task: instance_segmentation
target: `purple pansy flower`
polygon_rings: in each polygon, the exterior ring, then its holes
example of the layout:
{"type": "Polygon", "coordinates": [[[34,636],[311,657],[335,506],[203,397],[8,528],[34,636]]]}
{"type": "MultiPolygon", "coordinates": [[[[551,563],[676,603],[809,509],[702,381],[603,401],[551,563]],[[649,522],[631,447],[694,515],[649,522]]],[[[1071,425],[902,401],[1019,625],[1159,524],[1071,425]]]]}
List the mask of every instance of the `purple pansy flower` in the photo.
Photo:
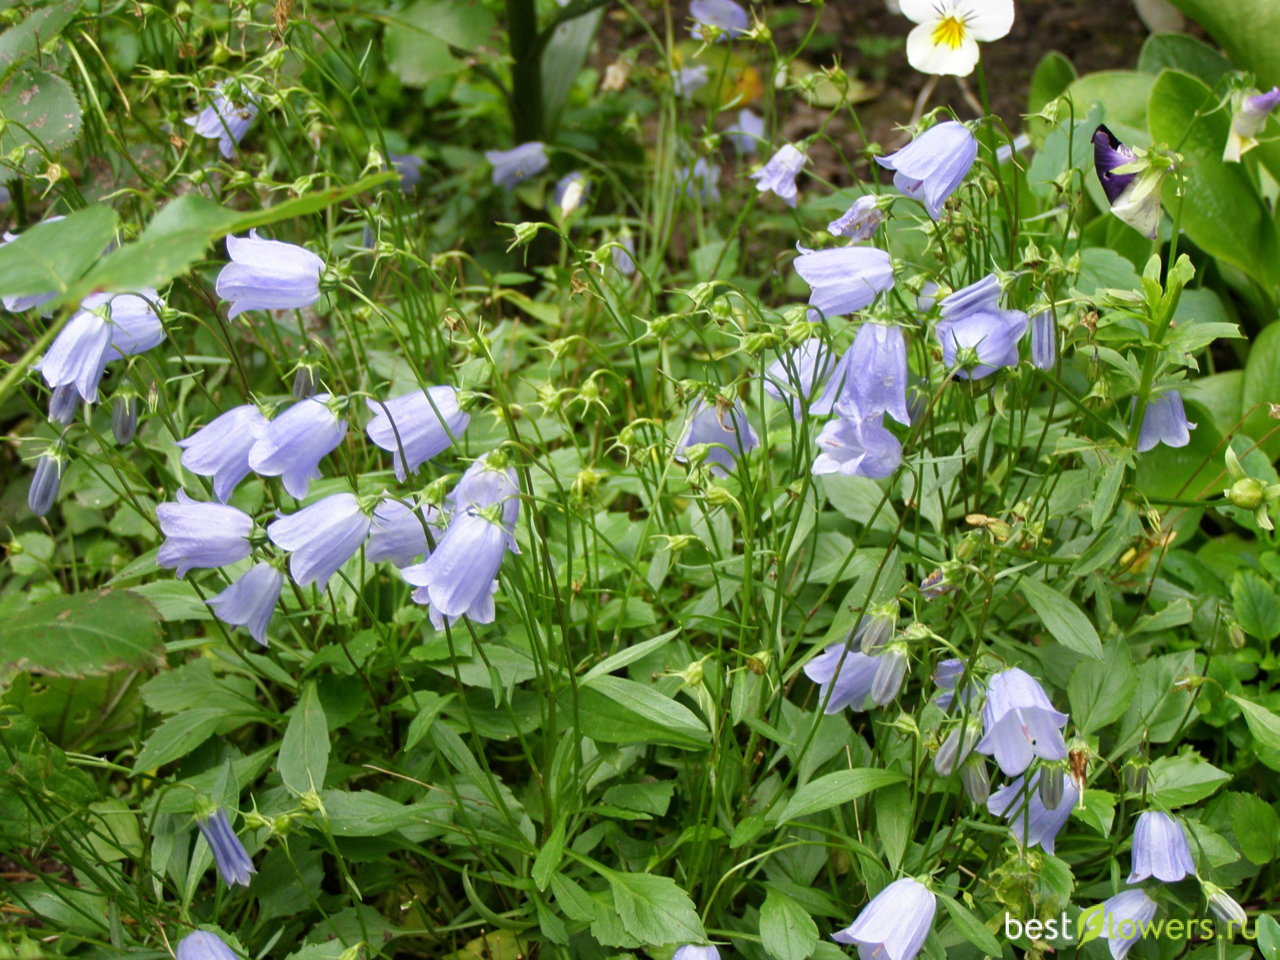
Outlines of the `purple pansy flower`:
{"type": "Polygon", "coordinates": [[[1161,443],[1173,448],[1184,447],[1190,442],[1190,430],[1196,428],[1197,424],[1188,420],[1180,393],[1174,389],[1148,401],[1140,429],[1137,448],[1138,452],[1147,452],[1161,443]]]}
{"type": "Polygon", "coordinates": [[[756,182],[756,187],[759,192],[772,191],[791,207],[796,205],[798,193],[795,179],[803,169],[807,159],[804,153],[791,144],[786,144],[777,150],[763,168],[750,175],[756,182]]]}
{"type": "Polygon", "coordinates": [[[1025,771],[1035,756],[1048,760],[1063,760],[1067,754],[1062,732],[1069,716],[1054,709],[1039,682],[1020,668],[1012,668],[993,675],[988,684],[988,698],[983,710],[985,735],[976,748],[980,753],[994,757],[1004,773],[1009,776],[1017,776],[1025,771]]]}
{"type": "Polygon", "coordinates": [[[940,217],[942,206],[967,175],[977,155],[978,147],[976,138],[963,124],[953,121],[945,121],[916,136],[907,146],[888,156],[875,158],[880,165],[894,171],[894,184],[900,192],[923,203],[930,217],[936,220],[940,217]]]}
{"type": "Polygon", "coordinates": [[[226,245],[231,261],[222,268],[215,282],[217,296],[232,304],[228,312],[229,320],[247,310],[267,310],[298,309],[315,303],[320,297],[319,281],[326,264],[319,256],[298,245],[260,238],[255,230],[250,230],[247,237],[227,236],[226,245]]]}
{"type": "Polygon", "coordinates": [[[189,569],[221,567],[247,558],[252,550],[249,540],[254,524],[250,516],[237,508],[221,504],[196,501],[179,489],[176,503],[161,503],[156,510],[162,534],[166,537],[157,554],[157,564],[164,568],[176,568],[176,575],[181,578],[189,569]]]}
{"type": "Polygon", "coordinates": [[[1157,237],[1160,217],[1161,175],[1150,168],[1144,173],[1137,170],[1117,173],[1118,169],[1139,159],[1134,150],[1119,141],[1105,125],[1099,125],[1093,135],[1095,171],[1114,215],[1150,239],[1157,237]]]}
{"type": "Polygon", "coordinates": [[[423,463],[445,450],[466,431],[470,421],[470,415],[460,409],[456,389],[446,384],[417,391],[386,401],[367,400],[373,418],[366,428],[369,437],[377,446],[392,453],[395,476],[402,482],[423,463]]]}
{"type": "Polygon", "coordinates": [[[895,284],[891,261],[888,252],[872,247],[842,247],[828,250],[804,252],[794,262],[795,269],[811,288],[809,303],[827,319],[855,312],[869,305],[880,292],[890,289],[895,284]]]}
{"type": "Polygon", "coordinates": [[[306,496],[311,480],[320,478],[319,461],[340,444],[347,430],[347,422],[338,418],[330,405],[330,394],[318,394],[296,403],[267,423],[249,450],[248,459],[251,470],[263,476],[280,476],[286,490],[297,500],[306,496]]]}
{"type": "Polygon", "coordinates": [[[269,422],[255,404],[245,404],[226,411],[185,439],[174,443],[184,449],[180,460],[186,469],[199,476],[212,477],[215,496],[224,503],[228,501],[239,483],[250,472],[249,457],[250,451],[263,434],[269,422]]]}
{"type": "Polygon", "coordinates": [[[1268,117],[1280,102],[1280,85],[1267,92],[1250,95],[1237,95],[1237,107],[1233,114],[1226,144],[1224,148],[1223,160],[1229,162],[1239,162],[1243,154],[1257,146],[1259,142],[1257,138],[1264,128],[1268,117]]]}
{"type": "Polygon", "coordinates": [[[1153,876],[1166,883],[1173,883],[1197,872],[1185,833],[1181,825],[1167,814],[1160,811],[1149,810],[1141,813],[1135,826],[1132,843],[1132,870],[1126,882],[1133,884],[1153,876]]]}
{"type": "Polygon", "coordinates": [[[259,562],[222,591],[207,601],[220,621],[231,626],[246,626],[255,641],[266,646],[266,631],[275,609],[283,584],[283,575],[267,562],[259,562]]]}
{"type": "Polygon", "coordinates": [[[509,190],[518,184],[542,172],[547,166],[549,161],[545,151],[545,144],[538,141],[530,141],[505,151],[492,150],[484,152],[485,159],[493,166],[492,177],[493,184],[509,190]]]}
{"type": "Polygon", "coordinates": [[[866,905],[851,926],[831,936],[837,943],[857,945],[860,960],[912,960],[919,953],[930,930],[936,909],[936,896],[914,878],[901,878],[888,885],[866,905]]]}
{"type": "Polygon", "coordinates": [[[196,824],[209,846],[222,879],[229,886],[239,885],[247,886],[256,870],[242,843],[232,828],[225,810],[220,807],[205,815],[197,817],[196,824]]]}
{"type": "Polygon", "coordinates": [[[349,493],[339,493],[324,498],[292,514],[272,521],[267,527],[268,538],[277,546],[290,552],[289,565],[290,574],[299,587],[315,582],[322,591],[334,573],[360,549],[370,529],[371,518],[362,510],[356,497],[349,493]]]}
{"type": "Polygon", "coordinates": [[[686,463],[685,451],[696,445],[708,445],[705,457],[712,475],[723,475],[733,471],[739,458],[759,445],[759,441],[745,414],[736,402],[724,409],[718,404],[707,405],[700,397],[693,406],[688,424],[676,449],[675,460],[686,463]]]}

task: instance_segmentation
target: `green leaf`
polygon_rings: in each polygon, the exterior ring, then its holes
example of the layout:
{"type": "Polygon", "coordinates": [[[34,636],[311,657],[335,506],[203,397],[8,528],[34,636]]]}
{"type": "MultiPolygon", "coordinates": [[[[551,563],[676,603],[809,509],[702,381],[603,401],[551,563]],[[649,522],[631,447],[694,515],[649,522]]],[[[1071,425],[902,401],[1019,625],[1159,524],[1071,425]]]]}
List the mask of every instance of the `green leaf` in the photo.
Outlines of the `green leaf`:
{"type": "Polygon", "coordinates": [[[937,893],[936,898],[948,913],[956,927],[967,941],[988,955],[999,958],[1003,955],[1001,944],[980,919],[954,898],[937,893]]]}
{"type": "Polygon", "coordinates": [[[154,609],[143,599],[127,591],[104,590],[97,592],[60,596],[29,605],[0,621],[0,668],[69,677],[98,676],[117,670],[153,667],[162,662],[163,649],[161,633],[154,609]]]}
{"type": "Polygon", "coordinates": [[[218,726],[229,716],[223,707],[201,707],[187,710],[169,717],[149,736],[135,760],[133,768],[135,774],[148,772],[184,757],[210,737],[218,726]]]}
{"type": "Polygon", "coordinates": [[[314,682],[308,682],[303,688],[302,695],[293,710],[281,744],[278,767],[283,783],[298,796],[311,791],[318,791],[323,787],[330,753],[330,747],[326,717],[314,682]]]}
{"type": "Polygon", "coordinates": [[[1023,595],[1049,631],[1062,645],[1078,653],[1100,660],[1104,657],[1101,642],[1092,624],[1082,611],[1069,599],[1043,582],[1028,576],[1021,579],[1020,584],[1023,595]]]}
{"type": "Polygon", "coordinates": [[[1230,779],[1230,775],[1207,762],[1193,752],[1189,752],[1173,757],[1163,757],[1155,761],[1149,769],[1148,791],[1151,797],[1166,807],[1173,808],[1195,803],[1211,795],[1230,779]]]}
{"type": "Polygon", "coordinates": [[[612,655],[593,667],[582,677],[581,682],[589,683],[600,677],[610,674],[646,656],[667,644],[682,631],[678,628],[661,635],[628,647],[612,655]]]}
{"type": "Polygon", "coordinates": [[[354,791],[322,790],[320,795],[329,828],[336,837],[367,837],[378,836],[412,825],[420,825],[423,821],[444,822],[451,803],[447,798],[441,798],[439,803],[402,804],[390,798],[369,790],[354,791]]]}
{"type": "Polygon", "coordinates": [[[570,92],[580,73],[604,14],[604,8],[599,8],[560,24],[552,33],[542,54],[541,63],[543,94],[543,110],[549,130],[553,131],[570,92]]]}
{"type": "Polygon", "coordinates": [[[1241,852],[1252,862],[1258,865],[1265,865],[1275,858],[1280,830],[1280,817],[1273,806],[1257,795],[1248,793],[1232,793],[1227,796],[1232,828],[1241,852]]]}
{"type": "Polygon", "coordinates": [[[897,772],[875,768],[862,768],[835,772],[818,778],[797,789],[776,821],[780,824],[850,802],[881,787],[904,781],[905,777],[897,772]]]}
{"type": "Polygon", "coordinates": [[[81,0],[62,0],[62,2],[51,4],[34,10],[20,23],[7,29],[0,36],[0,80],[7,78],[19,64],[37,54],[43,45],[58,35],[74,16],[81,6],[81,0]]]}
{"type": "Polygon", "coordinates": [[[0,116],[5,122],[0,138],[0,152],[4,165],[21,173],[43,168],[45,153],[53,153],[76,142],[82,129],[82,112],[78,101],[70,86],[61,76],[42,70],[23,70],[13,75],[0,93],[0,116]],[[22,150],[21,161],[15,162],[9,158],[12,152],[22,150]]]}
{"type": "Polygon", "coordinates": [[[407,86],[423,87],[440,77],[466,69],[466,63],[454,54],[452,48],[473,51],[491,44],[496,21],[479,0],[418,0],[399,14],[399,18],[388,25],[385,32],[388,63],[393,73],[407,86]]]}
{"type": "Polygon", "coordinates": [[[622,873],[610,870],[605,873],[609,881],[617,913],[626,932],[645,945],[658,946],[668,944],[705,943],[706,935],[691,899],[671,878],[639,873],[622,873]]]}
{"type": "Polygon", "coordinates": [[[119,248],[103,259],[94,270],[57,302],[77,301],[95,290],[135,290],[141,287],[161,287],[200,259],[211,244],[229,234],[239,234],[255,228],[313,213],[391,180],[397,176],[394,171],[383,171],[350,184],[316,191],[287,202],[247,213],[222,207],[206,198],[190,194],[169,202],[148,224],[137,241],[119,248]]]}
{"type": "Polygon", "coordinates": [[[583,732],[589,737],[600,742],[615,743],[654,742],[689,748],[705,746],[711,737],[707,728],[691,710],[650,686],[623,678],[605,675],[598,677],[580,687],[578,694],[578,710],[583,732]]]}
{"type": "Polygon", "coordinates": [[[1252,570],[1241,570],[1236,572],[1232,582],[1232,600],[1235,614],[1241,626],[1248,634],[1262,641],[1270,641],[1280,634],[1280,595],[1260,576],[1252,570]]]}
{"type": "Polygon", "coordinates": [[[1113,128],[1119,125],[1145,131],[1147,124],[1147,104],[1154,80],[1151,76],[1135,71],[1115,70],[1089,73],[1072,83],[1066,92],[1075,105],[1075,115],[1082,118],[1095,103],[1102,108],[1101,120],[1113,128]]]}
{"type": "Polygon", "coordinates": [[[65,291],[99,258],[114,236],[118,221],[114,210],[105,206],[94,206],[74,213],[59,221],[41,223],[20,234],[16,240],[0,246],[0,296],[23,296],[65,291]]]}
{"type": "Polygon", "coordinates": [[[1259,952],[1264,960],[1280,960],[1280,925],[1273,916],[1264,913],[1258,915],[1255,924],[1256,938],[1259,952]]]}
{"type": "Polygon", "coordinates": [[[1028,98],[1028,114],[1034,114],[1042,110],[1047,104],[1061,96],[1077,78],[1077,73],[1071,61],[1057,51],[1049,51],[1038,63],[1032,76],[1028,98]]]}
{"type": "Polygon", "coordinates": [[[1080,662],[1072,673],[1068,687],[1072,718],[1082,734],[1087,735],[1097,731],[1119,719],[1125,712],[1138,683],[1138,675],[1132,663],[1127,645],[1123,643],[1112,643],[1105,649],[1106,655],[1104,661],[1086,660],[1080,662]]]}
{"type": "Polygon", "coordinates": [[[1272,0],[1231,0],[1230,4],[1217,0],[1173,0],[1173,4],[1203,27],[1225,51],[1229,59],[1237,68],[1250,71],[1257,75],[1260,86],[1267,88],[1280,83],[1280,6],[1272,0]]]}
{"type": "Polygon", "coordinates": [[[1268,289],[1280,280],[1280,249],[1273,220],[1242,164],[1223,162],[1222,154],[1230,126],[1228,111],[1211,111],[1218,97],[1197,77],[1168,69],[1159,76],[1151,90],[1148,108],[1150,131],[1154,141],[1172,144],[1185,159],[1182,171],[1186,184],[1180,199],[1170,184],[1164,191],[1164,204],[1171,215],[1180,208],[1180,225],[1190,238],[1208,253],[1238,267],[1268,289]]]}
{"type": "Polygon", "coordinates": [[[1230,62],[1217,51],[1196,38],[1181,33],[1162,33],[1149,36],[1143,45],[1138,62],[1138,71],[1156,76],[1165,68],[1180,70],[1197,77],[1210,87],[1215,87],[1227,72],[1232,70],[1230,62]]]}
{"type": "Polygon", "coordinates": [[[898,871],[910,837],[914,807],[911,792],[906,784],[894,784],[877,792],[874,802],[876,834],[891,871],[898,871]]]}
{"type": "Polygon", "coordinates": [[[1240,415],[1245,415],[1244,432],[1253,439],[1261,441],[1261,449],[1273,460],[1280,456],[1280,431],[1265,440],[1261,439],[1275,427],[1277,422],[1269,416],[1269,404],[1280,404],[1280,323],[1273,323],[1266,326],[1253,338],[1244,370],[1240,415]]]}
{"type": "Polygon", "coordinates": [[[557,820],[554,827],[539,849],[531,871],[531,876],[538,890],[542,891],[546,890],[553,874],[558,868],[563,857],[566,834],[566,816],[562,814],[557,820]]]}
{"type": "Polygon", "coordinates": [[[1270,710],[1251,701],[1233,694],[1228,695],[1241,709],[1251,733],[1263,745],[1271,749],[1280,749],[1280,718],[1270,710]]]}
{"type": "Polygon", "coordinates": [[[798,902],[772,886],[768,886],[765,900],[760,909],[759,926],[762,943],[766,951],[779,960],[806,960],[813,952],[819,941],[818,928],[811,916],[798,902]]]}

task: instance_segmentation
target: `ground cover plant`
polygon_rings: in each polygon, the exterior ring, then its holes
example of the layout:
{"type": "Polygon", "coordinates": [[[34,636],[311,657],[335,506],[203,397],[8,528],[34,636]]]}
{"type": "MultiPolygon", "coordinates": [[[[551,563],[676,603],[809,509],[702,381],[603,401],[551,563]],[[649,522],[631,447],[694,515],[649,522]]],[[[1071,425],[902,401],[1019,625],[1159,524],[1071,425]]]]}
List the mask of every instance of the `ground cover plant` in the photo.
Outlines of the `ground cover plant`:
{"type": "Polygon", "coordinates": [[[1153,34],[1134,61],[1083,75],[1060,53],[1043,57],[1016,116],[990,109],[1008,81],[982,64],[1032,2],[902,0],[894,37],[869,35],[844,59],[823,3],[417,0],[407,3],[57,3],[8,6],[0,39],[0,157],[7,193],[0,276],[8,561],[0,590],[0,956],[100,958],[584,958],[960,960],[1069,952],[1091,958],[1277,959],[1280,577],[1273,522],[1280,495],[1280,256],[1275,213],[1280,180],[1280,16],[1265,0],[1179,1],[1196,34],[1153,34]],[[928,78],[887,124],[865,107],[893,84],[889,59],[928,78]]]}

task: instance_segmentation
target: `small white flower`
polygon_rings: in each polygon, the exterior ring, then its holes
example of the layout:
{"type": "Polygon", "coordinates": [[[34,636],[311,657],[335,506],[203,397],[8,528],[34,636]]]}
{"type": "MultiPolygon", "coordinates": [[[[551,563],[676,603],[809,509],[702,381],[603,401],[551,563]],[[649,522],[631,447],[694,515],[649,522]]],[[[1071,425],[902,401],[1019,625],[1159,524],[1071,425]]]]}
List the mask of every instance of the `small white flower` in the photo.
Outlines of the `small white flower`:
{"type": "Polygon", "coordinates": [[[967,76],[972,72],[979,58],[978,43],[998,40],[1008,34],[1014,21],[1015,12],[1013,0],[901,0],[901,12],[918,25],[907,38],[908,60],[914,69],[928,74],[967,76]]]}

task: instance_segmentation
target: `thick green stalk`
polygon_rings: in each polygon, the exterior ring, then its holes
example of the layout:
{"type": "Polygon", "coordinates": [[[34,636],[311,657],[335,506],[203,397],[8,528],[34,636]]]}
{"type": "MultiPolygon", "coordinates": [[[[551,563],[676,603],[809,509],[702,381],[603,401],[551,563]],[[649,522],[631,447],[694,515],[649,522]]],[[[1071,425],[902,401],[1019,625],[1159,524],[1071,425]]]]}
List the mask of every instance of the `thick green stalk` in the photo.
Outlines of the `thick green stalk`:
{"type": "Polygon", "coordinates": [[[520,143],[543,139],[543,104],[541,62],[542,43],[538,32],[534,0],[507,0],[507,24],[510,53],[513,59],[510,106],[516,141],[520,143]]]}

